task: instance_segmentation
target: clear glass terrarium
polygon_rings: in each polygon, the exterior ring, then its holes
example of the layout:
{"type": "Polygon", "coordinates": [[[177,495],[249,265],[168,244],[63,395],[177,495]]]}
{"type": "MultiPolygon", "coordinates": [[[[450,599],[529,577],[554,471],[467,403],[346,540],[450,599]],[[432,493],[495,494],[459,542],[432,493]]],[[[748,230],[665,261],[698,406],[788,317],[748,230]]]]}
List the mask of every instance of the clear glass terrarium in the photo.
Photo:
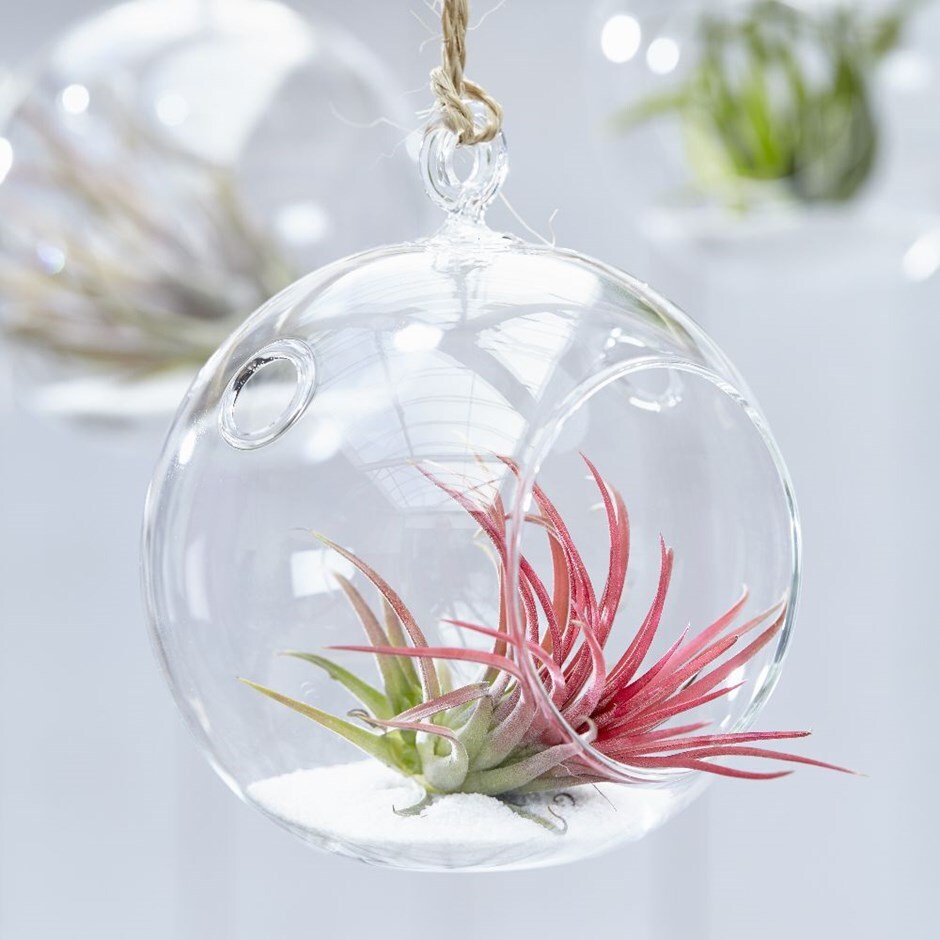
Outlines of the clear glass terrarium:
{"type": "Polygon", "coordinates": [[[699,765],[713,754],[657,756],[662,740],[681,742],[696,728],[727,735],[749,727],[776,682],[794,615],[799,572],[798,526],[787,473],[756,403],[727,359],[689,318],[637,280],[584,256],[489,231],[482,214],[506,173],[505,141],[462,148],[440,128],[425,140],[422,165],[428,192],[448,212],[445,226],[432,238],[364,253],[309,274],[260,308],[204,366],[176,417],[148,497],[144,539],[145,591],[154,640],[178,705],[216,770],[235,793],[308,843],[374,863],[411,869],[488,870],[548,865],[591,855],[651,832],[694,798],[707,778],[699,765]]]}
{"type": "Polygon", "coordinates": [[[274,0],[131,0],[76,25],[9,83],[0,106],[0,309],[4,334],[16,347],[17,387],[26,403],[42,411],[89,418],[133,419],[172,412],[197,369],[246,314],[305,271],[376,242],[412,237],[419,231],[424,202],[404,140],[410,122],[385,70],[359,43],[331,26],[313,23],[274,0]]]}

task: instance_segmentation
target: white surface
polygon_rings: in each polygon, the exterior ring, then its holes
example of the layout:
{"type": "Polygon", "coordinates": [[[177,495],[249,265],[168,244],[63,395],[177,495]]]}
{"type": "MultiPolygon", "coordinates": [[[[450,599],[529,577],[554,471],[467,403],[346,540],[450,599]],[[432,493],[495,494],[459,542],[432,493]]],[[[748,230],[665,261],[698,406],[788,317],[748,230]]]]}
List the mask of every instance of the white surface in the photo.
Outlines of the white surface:
{"type": "Polygon", "coordinates": [[[829,249],[809,230],[763,255],[754,243],[750,278],[707,252],[676,269],[675,259],[661,259],[661,274],[704,302],[707,327],[749,379],[787,459],[801,508],[804,538],[804,587],[793,645],[778,689],[760,724],[814,728],[807,750],[868,774],[856,779],[798,773],[776,794],[757,788],[712,788],[709,854],[713,875],[709,903],[713,935],[785,940],[797,936],[929,938],[938,935],[938,916],[930,899],[940,818],[932,797],[939,759],[924,743],[934,739],[937,708],[932,689],[940,648],[934,581],[939,559],[940,501],[934,488],[940,457],[940,388],[935,354],[940,345],[940,277],[929,283],[904,283],[900,251],[889,251],[874,233],[834,231],[829,249]],[[852,273],[829,282],[819,274],[859,235],[858,263],[852,273]]]}
{"type": "Polygon", "coordinates": [[[397,812],[417,805],[424,795],[420,787],[371,759],[327,767],[297,771],[256,782],[248,788],[248,796],[269,813],[327,843],[334,842],[353,855],[379,863],[418,869],[488,867],[551,863],[560,856],[587,857],[618,841],[640,838],[673,801],[669,791],[609,784],[577,787],[563,794],[538,795],[527,798],[520,808],[554,826],[556,832],[520,815],[499,799],[480,794],[462,793],[437,796],[417,815],[403,815],[397,812]]]}

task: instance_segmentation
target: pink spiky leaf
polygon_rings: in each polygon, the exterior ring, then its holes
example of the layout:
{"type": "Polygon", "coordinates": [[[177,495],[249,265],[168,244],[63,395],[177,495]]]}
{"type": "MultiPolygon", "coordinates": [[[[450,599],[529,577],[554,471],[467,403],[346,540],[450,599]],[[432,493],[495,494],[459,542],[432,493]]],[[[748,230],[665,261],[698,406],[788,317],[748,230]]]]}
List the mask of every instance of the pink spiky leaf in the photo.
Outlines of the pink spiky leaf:
{"type": "Polygon", "coordinates": [[[482,698],[490,693],[490,684],[485,682],[468,685],[452,691],[429,701],[420,704],[397,715],[393,716],[394,720],[407,722],[420,720],[451,709],[460,707],[482,698]]]}
{"type": "MultiPolygon", "coordinates": [[[[379,574],[356,555],[340,546],[322,534],[314,532],[315,537],[349,561],[372,583],[394,610],[400,621],[415,647],[422,648],[428,645],[423,633],[409,610],[400,597],[379,574]]],[[[426,656],[419,656],[419,665],[422,675],[422,683],[426,697],[435,697],[441,693],[440,683],[432,661],[426,656]]]]}
{"type": "Polygon", "coordinates": [[[377,649],[372,647],[355,645],[335,645],[327,648],[332,650],[367,653],[376,652],[392,656],[438,659],[472,662],[479,665],[492,667],[502,672],[506,672],[523,682],[525,678],[519,667],[511,660],[488,652],[449,647],[424,647],[420,650],[409,648],[383,647],[377,649]]]}

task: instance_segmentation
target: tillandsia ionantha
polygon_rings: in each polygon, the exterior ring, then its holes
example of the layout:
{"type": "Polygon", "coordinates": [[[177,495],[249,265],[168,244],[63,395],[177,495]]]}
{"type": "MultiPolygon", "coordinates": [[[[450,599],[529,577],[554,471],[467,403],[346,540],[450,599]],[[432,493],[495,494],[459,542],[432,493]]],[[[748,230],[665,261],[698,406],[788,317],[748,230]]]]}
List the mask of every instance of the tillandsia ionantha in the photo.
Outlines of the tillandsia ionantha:
{"type": "Polygon", "coordinates": [[[42,103],[30,97],[14,113],[7,132],[16,151],[8,177],[1,182],[2,211],[0,221],[0,281],[3,285],[3,329],[9,338],[28,348],[38,348],[68,362],[91,365],[135,378],[182,367],[197,369],[245,314],[292,281],[295,274],[271,240],[248,219],[231,170],[191,154],[147,127],[118,97],[100,88],[91,90],[96,112],[74,118],[98,129],[93,145],[76,134],[42,103]]]}
{"type": "MultiPolygon", "coordinates": [[[[534,510],[526,520],[542,528],[549,542],[552,571],[550,586],[524,556],[519,562],[518,606],[525,623],[525,640],[509,630],[507,514],[498,494],[485,496],[479,487],[455,487],[423,465],[417,468],[470,515],[495,549],[501,584],[499,624],[491,625],[451,620],[448,625],[493,640],[490,650],[430,645],[402,598],[364,560],[322,535],[316,536],[364,575],[381,597],[381,617],[346,576],[334,575],[368,637],[365,644],[329,648],[375,655],[382,689],[318,653],[292,652],[285,654],[312,663],[345,687],[362,705],[348,714],[357,724],[248,680],[247,684],[335,733],[397,772],[414,779],[426,792],[418,810],[435,795],[462,792],[499,796],[561,789],[623,778],[585,756],[583,743],[615,762],[647,771],[678,769],[753,779],[770,779],[790,772],[744,770],[714,762],[715,758],[767,758],[841,770],[833,765],[764,747],[766,742],[804,737],[806,731],[707,733],[705,720],[674,724],[676,719],[741,687],[738,672],[778,635],[786,620],[783,602],[747,620],[741,618],[749,597],[746,590],[726,612],[699,633],[683,632],[658,660],[643,668],[661,623],[673,569],[673,553],[661,539],[658,587],[644,619],[623,654],[613,663],[604,654],[624,593],[630,549],[630,526],[623,497],[584,459],[602,500],[609,534],[609,566],[603,587],[598,591],[559,511],[540,486],[533,489],[534,510]],[[553,721],[526,676],[523,658],[529,656],[544,692],[578,738],[561,741],[552,730],[553,721]],[[447,660],[479,664],[480,680],[455,688],[448,679],[447,660]]],[[[513,461],[502,459],[515,474],[519,472],[513,461]]]]}
{"type": "Polygon", "coordinates": [[[724,14],[703,13],[696,28],[701,51],[687,76],[666,93],[652,95],[618,112],[614,126],[624,130],[669,113],[680,118],[688,160],[700,188],[737,208],[747,208],[758,184],[778,183],[780,192],[801,203],[846,201],[854,197],[871,174],[878,150],[880,132],[869,85],[874,67],[899,44],[904,26],[924,0],[900,0],[876,15],[843,3],[810,11],[781,0],[757,0],[740,8],[731,7],[724,14]]]}

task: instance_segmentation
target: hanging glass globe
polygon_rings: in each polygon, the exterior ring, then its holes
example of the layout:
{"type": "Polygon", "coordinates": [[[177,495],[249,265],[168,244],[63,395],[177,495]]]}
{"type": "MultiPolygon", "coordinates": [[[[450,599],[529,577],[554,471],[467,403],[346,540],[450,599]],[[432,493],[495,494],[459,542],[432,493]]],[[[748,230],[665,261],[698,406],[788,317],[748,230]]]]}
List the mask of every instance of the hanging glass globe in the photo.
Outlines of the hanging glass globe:
{"type": "Polygon", "coordinates": [[[848,227],[866,227],[876,239],[878,229],[905,230],[902,241],[912,239],[923,222],[925,186],[937,188],[932,148],[924,146],[922,115],[935,99],[937,74],[926,44],[918,40],[920,28],[933,12],[923,0],[597,0],[592,18],[591,85],[595,119],[608,168],[648,238],[671,246],[691,240],[703,243],[775,235],[809,222],[831,227],[848,218],[848,227]]]}
{"type": "Polygon", "coordinates": [[[421,166],[430,195],[448,214],[436,236],[343,259],[303,278],[260,308],[204,366],[178,413],[149,492],[144,535],[145,592],[153,635],[177,702],[216,770],[238,795],[310,844],[383,865],[417,869],[481,870],[546,865],[584,857],[647,834],[689,803],[714,773],[762,775],[733,765],[761,735],[745,735],[777,680],[795,609],[799,570],[798,526],[787,472],[760,411],[734,367],[688,317],[636,279],[579,254],[491,232],[482,217],[507,172],[505,140],[458,148],[454,133],[439,127],[426,138],[421,166]]]}
{"type": "Polygon", "coordinates": [[[135,0],[109,9],[70,30],[28,71],[19,74],[0,117],[0,307],[4,332],[14,346],[20,396],[40,410],[82,417],[133,418],[174,409],[193,374],[245,314],[306,270],[374,243],[416,235],[424,204],[404,142],[400,104],[382,67],[354,39],[331,27],[315,25],[273,0],[135,0]]]}

